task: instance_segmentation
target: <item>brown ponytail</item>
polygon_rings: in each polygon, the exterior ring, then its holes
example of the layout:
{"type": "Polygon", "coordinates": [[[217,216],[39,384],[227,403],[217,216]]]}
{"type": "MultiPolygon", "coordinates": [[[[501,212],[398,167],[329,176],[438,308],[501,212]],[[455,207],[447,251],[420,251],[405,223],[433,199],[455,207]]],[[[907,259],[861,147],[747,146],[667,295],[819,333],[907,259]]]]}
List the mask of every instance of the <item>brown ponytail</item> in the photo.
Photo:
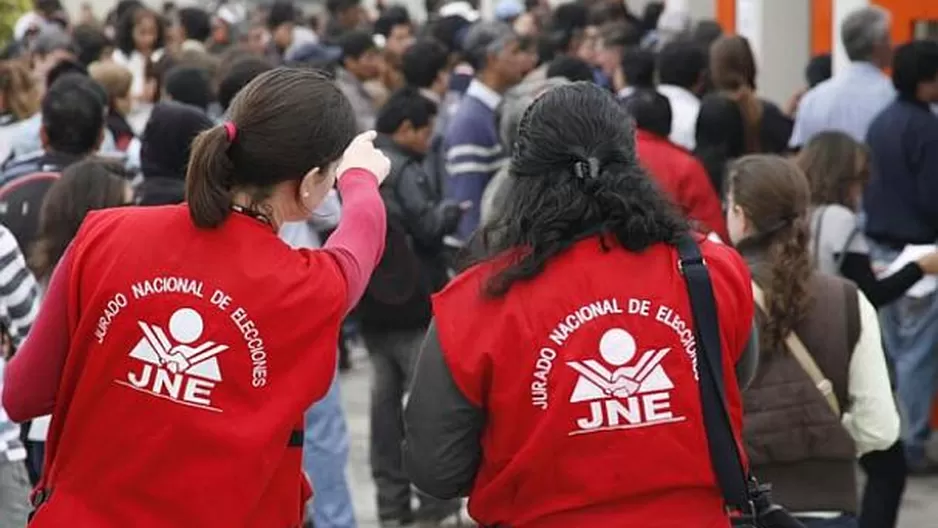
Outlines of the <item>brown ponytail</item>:
{"type": "Polygon", "coordinates": [[[239,91],[229,106],[228,122],[205,131],[196,138],[192,146],[186,181],[186,196],[191,217],[195,225],[202,228],[219,227],[230,214],[235,194],[247,193],[251,203],[242,205],[260,210],[269,216],[270,204],[263,203],[269,199],[275,186],[285,182],[299,183],[313,168],[319,168],[324,175],[327,167],[338,159],[356,134],[355,114],[350,102],[328,77],[312,69],[277,68],[260,74],[239,91]]]}
{"type": "Polygon", "coordinates": [[[738,89],[732,92],[727,92],[728,96],[739,106],[742,117],[743,115],[745,152],[749,154],[758,153],[762,151],[761,140],[761,128],[763,113],[763,106],[752,87],[743,83],[738,89]]]}
{"type": "Polygon", "coordinates": [[[741,248],[746,244],[762,250],[764,261],[753,269],[754,278],[764,291],[766,304],[766,317],[760,329],[760,345],[767,351],[783,349],[786,337],[805,314],[811,301],[808,285],[813,269],[809,248],[810,236],[808,214],[810,191],[806,177],[794,162],[777,156],[763,155],[751,155],[741,158],[732,164],[729,171],[729,187],[733,203],[742,209],[754,232],[750,237],[739,244],[741,248]]]}
{"type": "Polygon", "coordinates": [[[773,236],[768,249],[768,271],[765,278],[760,281],[765,292],[767,316],[760,337],[760,344],[766,350],[777,350],[783,347],[785,339],[807,311],[810,300],[808,283],[813,268],[808,250],[810,238],[808,219],[804,216],[799,216],[788,227],[781,230],[773,236]]]}
{"type": "Polygon", "coordinates": [[[203,132],[197,136],[193,143],[186,179],[186,197],[191,218],[196,226],[203,228],[213,228],[221,225],[231,212],[232,200],[231,186],[234,167],[228,153],[230,145],[225,127],[219,125],[203,132]]]}

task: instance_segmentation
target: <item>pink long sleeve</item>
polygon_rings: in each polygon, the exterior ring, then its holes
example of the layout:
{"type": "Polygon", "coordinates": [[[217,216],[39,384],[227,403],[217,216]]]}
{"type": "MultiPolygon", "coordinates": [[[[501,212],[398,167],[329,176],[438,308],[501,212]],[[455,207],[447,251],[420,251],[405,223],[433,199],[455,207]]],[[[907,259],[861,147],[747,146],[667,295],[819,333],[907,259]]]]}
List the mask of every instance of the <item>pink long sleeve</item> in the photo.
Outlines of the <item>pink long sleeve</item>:
{"type": "Polygon", "coordinates": [[[52,413],[61,377],[67,357],[70,341],[67,311],[68,307],[68,284],[72,262],[70,250],[66,250],[51,278],[37,318],[25,341],[5,370],[2,399],[4,408],[13,421],[20,422],[52,413]]]}
{"type": "Polygon", "coordinates": [[[362,169],[352,169],[342,176],[337,185],[343,201],[342,216],[337,229],[328,240],[324,247],[336,260],[348,283],[348,312],[354,307],[364,293],[372,273],[377,266],[384,251],[387,223],[384,205],[378,190],[378,183],[374,175],[362,169]]]}

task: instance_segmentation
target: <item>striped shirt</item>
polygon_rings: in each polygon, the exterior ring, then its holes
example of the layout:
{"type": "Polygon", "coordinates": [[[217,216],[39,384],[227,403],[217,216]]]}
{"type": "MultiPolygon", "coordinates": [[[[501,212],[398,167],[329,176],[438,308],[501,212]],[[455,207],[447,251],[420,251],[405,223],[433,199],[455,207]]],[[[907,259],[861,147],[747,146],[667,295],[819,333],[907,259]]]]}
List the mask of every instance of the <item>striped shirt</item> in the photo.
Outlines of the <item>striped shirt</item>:
{"type": "Polygon", "coordinates": [[[804,95],[799,104],[790,143],[790,147],[797,148],[804,146],[816,135],[825,131],[839,131],[849,135],[859,142],[864,143],[868,129],[874,118],[895,99],[896,93],[890,78],[872,64],[864,62],[854,62],[849,65],[846,70],[834,77],[819,84],[804,95]]]}
{"type": "Polygon", "coordinates": [[[459,106],[457,111],[448,124],[443,146],[447,178],[446,197],[459,202],[472,202],[472,208],[464,214],[456,234],[463,240],[467,239],[480,223],[480,206],[485,188],[494,175],[507,162],[507,156],[500,142],[497,126],[495,111],[501,101],[501,96],[477,80],[473,80],[459,106]]]}
{"type": "MultiPolygon", "coordinates": [[[[25,260],[17,244],[15,237],[4,227],[0,225],[0,323],[9,336],[14,347],[18,347],[26,336],[37,314],[39,293],[36,281],[26,266],[25,260]]],[[[20,427],[9,419],[4,409],[0,406],[0,463],[25,460],[26,452],[20,439],[20,427]]],[[[0,357],[0,393],[2,393],[4,360],[0,357]]]]}

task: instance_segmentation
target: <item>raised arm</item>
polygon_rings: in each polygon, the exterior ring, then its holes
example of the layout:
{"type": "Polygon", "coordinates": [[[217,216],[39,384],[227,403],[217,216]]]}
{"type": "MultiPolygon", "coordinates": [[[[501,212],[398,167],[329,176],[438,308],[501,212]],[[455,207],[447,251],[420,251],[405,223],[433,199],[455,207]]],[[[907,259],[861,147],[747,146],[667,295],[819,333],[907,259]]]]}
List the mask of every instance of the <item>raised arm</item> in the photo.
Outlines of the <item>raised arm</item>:
{"type": "Polygon", "coordinates": [[[378,188],[390,171],[390,162],[385,155],[375,148],[373,144],[375,133],[371,131],[360,134],[354,139],[346,150],[336,170],[338,177],[337,186],[343,201],[343,215],[336,230],[326,243],[324,249],[335,258],[347,283],[347,312],[351,310],[362,296],[372,273],[377,266],[383,253],[386,235],[386,212],[378,188]]]}

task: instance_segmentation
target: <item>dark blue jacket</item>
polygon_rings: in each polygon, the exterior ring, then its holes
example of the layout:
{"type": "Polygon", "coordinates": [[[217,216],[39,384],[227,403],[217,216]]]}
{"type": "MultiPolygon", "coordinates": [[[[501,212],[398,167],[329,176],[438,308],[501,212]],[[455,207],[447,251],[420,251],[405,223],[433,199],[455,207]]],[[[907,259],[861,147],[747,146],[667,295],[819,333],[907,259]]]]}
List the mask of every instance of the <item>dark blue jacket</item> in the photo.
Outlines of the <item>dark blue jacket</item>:
{"type": "Polygon", "coordinates": [[[887,106],[873,121],[868,131],[867,142],[871,152],[871,180],[864,194],[864,207],[867,214],[866,234],[875,241],[897,247],[907,244],[924,244],[938,242],[938,119],[924,103],[900,99],[887,106]]]}

